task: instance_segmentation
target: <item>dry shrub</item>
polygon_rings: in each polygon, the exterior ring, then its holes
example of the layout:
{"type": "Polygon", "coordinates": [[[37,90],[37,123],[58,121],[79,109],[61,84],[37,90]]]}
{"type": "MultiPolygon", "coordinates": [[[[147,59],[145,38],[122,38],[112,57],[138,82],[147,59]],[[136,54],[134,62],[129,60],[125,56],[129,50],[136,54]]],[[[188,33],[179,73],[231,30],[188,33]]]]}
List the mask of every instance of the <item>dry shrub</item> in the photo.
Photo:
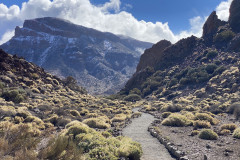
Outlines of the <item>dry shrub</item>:
{"type": "Polygon", "coordinates": [[[231,131],[227,129],[224,129],[220,131],[219,135],[228,135],[232,132],[231,131]]]}
{"type": "Polygon", "coordinates": [[[112,122],[121,122],[127,119],[127,116],[124,114],[118,114],[113,117],[115,118],[112,118],[112,122]]]}
{"type": "Polygon", "coordinates": [[[213,118],[210,114],[204,113],[196,113],[195,118],[195,120],[202,120],[207,121],[211,123],[211,125],[215,125],[219,123],[219,121],[215,118],[213,118]]]}
{"type": "Polygon", "coordinates": [[[88,125],[88,126],[92,128],[105,129],[110,128],[110,124],[106,123],[101,119],[97,118],[90,118],[85,120],[82,122],[88,125]]]}
{"type": "Polygon", "coordinates": [[[234,138],[240,139],[240,128],[238,128],[234,130],[233,135],[234,138]]]}
{"type": "Polygon", "coordinates": [[[222,130],[226,129],[232,131],[234,131],[237,127],[237,125],[232,123],[233,124],[224,124],[219,128],[222,130]]]}
{"type": "Polygon", "coordinates": [[[207,140],[217,140],[218,138],[217,132],[216,134],[213,130],[209,129],[204,129],[200,131],[202,132],[199,133],[199,138],[207,140]]]}
{"type": "Polygon", "coordinates": [[[210,128],[211,126],[210,122],[206,121],[198,120],[194,122],[193,124],[194,128],[197,128],[195,129],[200,128],[210,128]]]}
{"type": "Polygon", "coordinates": [[[177,127],[182,127],[192,125],[192,121],[191,121],[187,118],[186,117],[186,116],[176,113],[172,113],[170,116],[162,121],[162,125],[177,127]]]}

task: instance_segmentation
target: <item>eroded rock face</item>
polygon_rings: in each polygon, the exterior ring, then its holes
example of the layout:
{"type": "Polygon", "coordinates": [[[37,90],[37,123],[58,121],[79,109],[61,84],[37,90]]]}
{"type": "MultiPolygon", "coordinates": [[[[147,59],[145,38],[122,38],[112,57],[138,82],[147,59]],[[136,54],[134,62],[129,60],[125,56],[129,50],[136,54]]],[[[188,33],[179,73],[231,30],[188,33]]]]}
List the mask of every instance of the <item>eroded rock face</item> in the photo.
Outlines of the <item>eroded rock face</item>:
{"type": "Polygon", "coordinates": [[[42,67],[49,72],[60,77],[72,76],[78,80],[79,84],[87,89],[89,93],[98,94],[111,94],[116,92],[122,88],[126,82],[132,75],[135,71],[141,55],[144,49],[151,47],[152,43],[143,42],[127,37],[119,36],[106,32],[102,32],[89,28],[74,24],[68,21],[62,19],[49,17],[34,19],[25,21],[22,28],[16,27],[15,32],[15,36],[9,41],[1,46],[0,47],[9,53],[24,57],[25,59],[42,67]]]}
{"type": "Polygon", "coordinates": [[[168,47],[171,45],[171,42],[170,42],[166,40],[163,40],[161,41],[156,44],[152,46],[152,48],[145,50],[144,54],[141,56],[140,61],[137,67],[137,72],[139,72],[139,71],[144,69],[148,66],[150,67],[154,67],[157,62],[158,57],[161,56],[162,52],[168,47]]]}
{"type": "Polygon", "coordinates": [[[216,11],[213,11],[208,18],[203,27],[203,33],[202,38],[205,40],[207,44],[211,44],[213,40],[213,36],[217,33],[219,27],[225,24],[226,23],[218,19],[218,16],[216,15],[216,11]]]}
{"type": "Polygon", "coordinates": [[[230,10],[229,23],[233,31],[238,33],[239,31],[240,33],[240,0],[233,0],[232,4],[231,5],[230,10]]]}

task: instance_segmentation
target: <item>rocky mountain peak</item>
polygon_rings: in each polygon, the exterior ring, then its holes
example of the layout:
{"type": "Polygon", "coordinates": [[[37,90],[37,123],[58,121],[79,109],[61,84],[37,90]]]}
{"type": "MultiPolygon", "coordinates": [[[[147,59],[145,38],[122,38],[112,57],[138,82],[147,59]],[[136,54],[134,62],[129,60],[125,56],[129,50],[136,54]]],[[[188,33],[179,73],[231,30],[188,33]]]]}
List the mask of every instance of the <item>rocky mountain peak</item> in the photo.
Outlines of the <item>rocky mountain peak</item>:
{"type": "Polygon", "coordinates": [[[142,53],[141,51],[152,46],[151,43],[139,41],[129,37],[118,36],[108,32],[104,32],[74,24],[63,19],[48,17],[32,19],[25,21],[22,28],[16,27],[15,32],[15,36],[8,42],[0,46],[2,48],[9,53],[16,54],[23,57],[28,61],[32,62],[42,67],[47,71],[62,78],[70,76],[74,77],[78,81],[80,85],[86,88],[90,93],[97,94],[110,94],[120,90],[126,82],[132,75],[135,71],[140,57],[142,53]]]}
{"type": "Polygon", "coordinates": [[[203,27],[203,33],[202,37],[207,43],[211,43],[213,41],[213,37],[217,32],[219,27],[225,24],[225,22],[221,21],[218,17],[216,13],[216,11],[213,11],[208,18],[203,27]]]}
{"type": "Polygon", "coordinates": [[[240,31],[240,0],[233,0],[233,1],[230,7],[230,10],[229,23],[233,31],[239,33],[240,31]]]}
{"type": "Polygon", "coordinates": [[[165,49],[171,45],[171,42],[166,40],[162,40],[160,41],[156,44],[153,45],[152,48],[145,50],[144,54],[141,56],[140,61],[137,67],[137,72],[139,72],[139,71],[144,69],[148,66],[150,67],[154,67],[157,59],[157,57],[159,57],[165,49]]]}

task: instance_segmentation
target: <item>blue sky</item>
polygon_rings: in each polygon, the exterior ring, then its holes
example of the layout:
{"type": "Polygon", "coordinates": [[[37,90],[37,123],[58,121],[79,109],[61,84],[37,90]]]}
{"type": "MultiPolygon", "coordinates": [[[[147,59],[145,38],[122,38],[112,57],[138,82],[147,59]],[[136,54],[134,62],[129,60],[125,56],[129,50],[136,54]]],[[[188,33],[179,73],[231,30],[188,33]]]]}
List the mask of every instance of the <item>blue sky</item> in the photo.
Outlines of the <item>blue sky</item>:
{"type": "Polygon", "coordinates": [[[67,19],[77,24],[92,28],[117,34],[127,35],[140,40],[152,42],[154,43],[160,40],[165,39],[175,42],[180,39],[192,35],[201,36],[202,27],[207,17],[213,10],[217,10],[220,19],[227,20],[229,6],[232,0],[146,0],[68,0],[0,0],[0,45],[13,36],[15,26],[22,26],[25,19],[30,19],[47,16],[57,17],[67,19]],[[23,7],[22,6],[22,2],[26,2],[23,7]]]}
{"type": "MultiPolygon", "coordinates": [[[[139,20],[143,20],[153,22],[159,21],[164,22],[168,22],[170,27],[174,33],[177,33],[183,30],[188,29],[190,28],[189,19],[193,17],[199,16],[204,17],[202,16],[207,16],[214,10],[215,10],[222,0],[122,0],[122,8],[126,8],[127,11],[133,14],[133,16],[139,20]],[[131,7],[127,7],[126,4],[130,4],[131,7]]],[[[92,3],[98,5],[108,1],[106,0],[90,0],[92,3]]]]}

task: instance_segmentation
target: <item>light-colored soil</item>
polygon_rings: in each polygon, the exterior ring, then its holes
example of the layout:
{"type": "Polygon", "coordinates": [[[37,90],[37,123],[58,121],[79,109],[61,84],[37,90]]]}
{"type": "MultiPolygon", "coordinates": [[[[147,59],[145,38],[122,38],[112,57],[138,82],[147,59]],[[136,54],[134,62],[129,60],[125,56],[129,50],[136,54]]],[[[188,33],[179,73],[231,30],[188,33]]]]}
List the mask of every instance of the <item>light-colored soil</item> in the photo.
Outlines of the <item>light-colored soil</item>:
{"type": "Polygon", "coordinates": [[[142,116],[138,118],[132,120],[132,123],[125,128],[123,130],[123,135],[131,138],[135,141],[139,142],[141,144],[143,151],[143,155],[141,159],[142,160],[175,160],[171,156],[167,150],[156,138],[152,137],[148,131],[148,128],[153,121],[155,120],[153,116],[149,114],[145,113],[142,113],[142,116]]]}

